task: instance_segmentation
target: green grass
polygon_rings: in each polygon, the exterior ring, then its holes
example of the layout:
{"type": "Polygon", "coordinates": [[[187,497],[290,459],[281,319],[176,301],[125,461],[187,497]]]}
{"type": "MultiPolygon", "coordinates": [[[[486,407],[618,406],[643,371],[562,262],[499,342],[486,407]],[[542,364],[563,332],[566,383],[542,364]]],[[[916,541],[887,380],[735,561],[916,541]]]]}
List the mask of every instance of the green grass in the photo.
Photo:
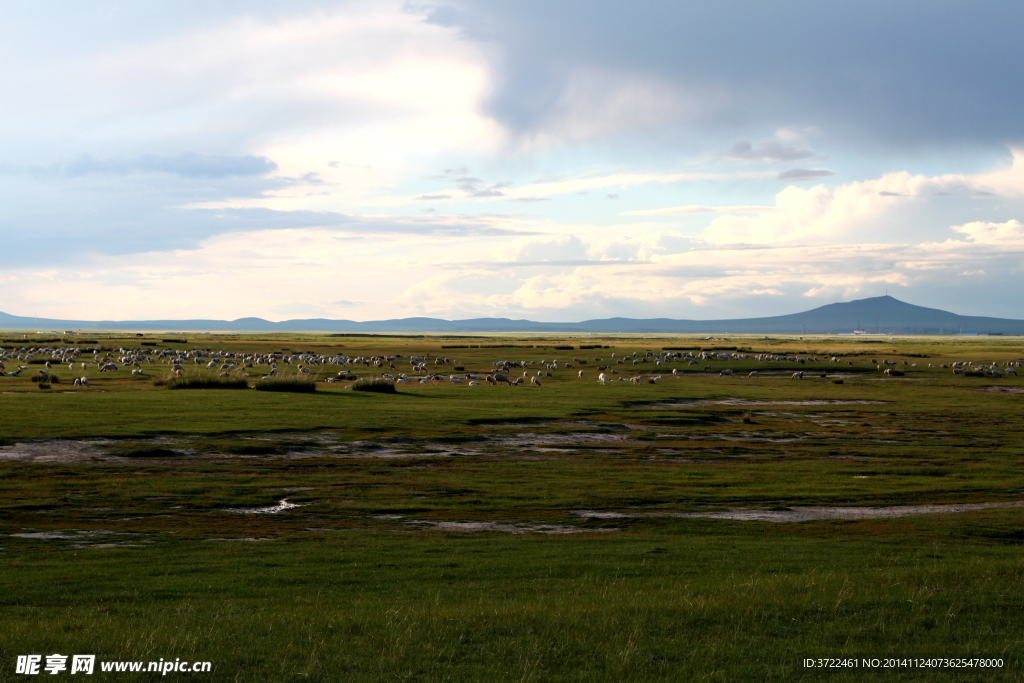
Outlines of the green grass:
{"type": "MultiPolygon", "coordinates": [[[[286,335],[265,339],[210,336],[210,348],[279,350],[356,355],[421,354],[453,361],[428,370],[446,376],[457,363],[471,373],[486,373],[494,360],[589,360],[531,387],[420,383],[410,367],[321,367],[318,371],[356,370],[365,380],[405,371],[412,380],[395,394],[346,391],[340,383],[321,385],[315,393],[215,391],[177,392],[130,375],[129,368],[91,376],[89,389],[59,385],[40,393],[28,377],[0,378],[0,644],[0,680],[14,680],[13,656],[25,653],[96,653],[101,660],[198,659],[215,663],[210,680],[496,680],[567,681],[680,680],[1020,680],[1024,609],[1024,507],[887,519],[793,523],[736,522],[676,515],[734,508],[782,509],[813,505],[865,506],[1024,500],[1024,385],[1017,378],[963,377],[936,366],[953,360],[1012,361],[1024,356],[1021,340],[908,340],[868,346],[863,340],[562,338],[532,337],[463,339],[442,351],[442,339],[345,339],[286,335]],[[851,358],[855,365],[710,361],[707,375],[684,363],[613,366],[625,376],[663,374],[655,384],[596,383],[597,368],[616,354],[665,347],[721,346],[851,358]],[[1000,656],[1008,666],[998,671],[810,672],[799,667],[804,656],[1000,656]],[[907,377],[884,380],[872,359],[897,361],[907,377]],[[299,506],[278,514],[244,514],[236,510],[271,506],[284,498],[299,506]],[[808,374],[803,381],[788,378],[797,366],[808,374]],[[581,343],[612,347],[568,351],[581,343]],[[845,374],[842,385],[819,374],[845,374]]],[[[240,372],[254,382],[268,370],[258,365],[240,372]]]]}
{"type": "Polygon", "coordinates": [[[301,376],[297,375],[285,376],[278,375],[268,378],[261,378],[254,383],[253,387],[258,391],[288,392],[295,393],[311,393],[316,391],[316,386],[317,378],[310,376],[301,376]]]}

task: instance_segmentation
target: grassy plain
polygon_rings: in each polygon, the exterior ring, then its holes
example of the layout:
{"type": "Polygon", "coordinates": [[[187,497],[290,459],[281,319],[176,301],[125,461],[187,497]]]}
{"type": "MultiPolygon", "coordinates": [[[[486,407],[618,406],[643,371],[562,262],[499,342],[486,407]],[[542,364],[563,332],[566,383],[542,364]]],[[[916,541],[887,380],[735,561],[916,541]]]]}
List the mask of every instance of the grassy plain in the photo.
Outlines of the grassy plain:
{"type": "MultiPolygon", "coordinates": [[[[25,679],[13,673],[16,654],[92,653],[105,660],[209,659],[213,673],[171,676],[247,681],[419,680],[614,681],[671,680],[1019,680],[1024,672],[1024,507],[992,507],[894,517],[757,522],[701,516],[756,511],[785,514],[807,508],[1008,503],[1024,502],[1024,383],[1015,377],[963,377],[937,366],[959,360],[1001,364],[1024,359],[1024,341],[1012,338],[541,337],[366,337],[205,335],[182,345],[149,338],[100,336],[43,343],[0,335],[0,347],[142,348],[447,357],[454,361],[430,372],[484,374],[495,360],[560,362],[539,387],[403,383],[394,395],[352,391],[337,382],[307,394],[220,389],[172,390],[153,383],[171,371],[166,364],[143,365],[144,375],[88,370],[90,388],[71,388],[68,368],[54,368],[62,380],[44,391],[23,375],[0,380],[0,681],[25,679]],[[802,667],[804,657],[928,656],[1003,658],[1003,669],[819,670],[802,667]],[[618,365],[610,356],[664,349],[821,357],[820,364],[740,360],[618,365]],[[600,364],[645,381],[596,383],[600,364]],[[887,379],[871,361],[895,360],[906,376],[887,379]],[[297,507],[264,513],[284,499],[297,507]]],[[[347,367],[362,379],[413,371],[406,361],[395,368],[347,367]]],[[[151,680],[153,674],[121,674],[116,680],[151,680]]],[[[242,368],[252,382],[267,370],[242,368]]],[[[314,367],[326,377],[341,368],[314,367]]]]}

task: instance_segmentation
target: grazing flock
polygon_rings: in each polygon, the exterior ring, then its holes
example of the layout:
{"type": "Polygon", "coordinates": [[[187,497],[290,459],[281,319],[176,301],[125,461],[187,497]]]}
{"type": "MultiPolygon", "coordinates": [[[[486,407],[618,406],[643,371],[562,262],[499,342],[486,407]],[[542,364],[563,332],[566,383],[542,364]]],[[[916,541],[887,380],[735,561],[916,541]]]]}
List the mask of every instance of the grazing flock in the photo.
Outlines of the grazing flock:
{"type": "MultiPolygon", "coordinates": [[[[109,351],[58,347],[0,348],[0,376],[17,377],[35,365],[38,369],[33,379],[38,382],[58,382],[54,368],[65,365],[75,377],[72,386],[90,387],[88,372],[104,373],[130,367],[132,376],[146,377],[151,366],[162,366],[161,373],[181,376],[188,369],[202,369],[218,373],[222,378],[251,367],[263,369],[263,380],[291,374],[314,377],[329,384],[355,379],[353,369],[370,369],[374,377],[401,384],[416,381],[422,384],[440,383],[479,385],[538,386],[560,373],[583,381],[592,376],[603,386],[611,382],[656,383],[666,374],[678,376],[687,372],[714,373],[713,364],[719,367],[718,376],[734,377],[734,370],[720,364],[738,361],[754,361],[765,366],[778,365],[791,367],[793,379],[803,379],[806,373],[799,366],[825,363],[854,366],[854,361],[833,356],[826,361],[816,356],[732,353],[703,350],[687,351],[635,352],[621,356],[613,351],[607,359],[595,356],[590,367],[587,359],[574,358],[570,361],[548,360],[496,360],[488,372],[465,372],[456,359],[442,356],[418,355],[337,355],[213,351],[196,349],[122,348],[109,351]],[[399,371],[400,366],[409,370],[412,375],[399,371]],[[335,374],[329,366],[342,367],[335,374]]],[[[1015,376],[1021,361],[987,362],[957,361],[931,369],[951,369],[955,375],[996,377],[1015,376]]],[[[917,363],[871,359],[870,363],[886,376],[904,376],[906,370],[919,367],[917,363]]],[[[775,374],[790,371],[763,368],[748,372],[747,379],[755,379],[767,372],[775,374]]]]}

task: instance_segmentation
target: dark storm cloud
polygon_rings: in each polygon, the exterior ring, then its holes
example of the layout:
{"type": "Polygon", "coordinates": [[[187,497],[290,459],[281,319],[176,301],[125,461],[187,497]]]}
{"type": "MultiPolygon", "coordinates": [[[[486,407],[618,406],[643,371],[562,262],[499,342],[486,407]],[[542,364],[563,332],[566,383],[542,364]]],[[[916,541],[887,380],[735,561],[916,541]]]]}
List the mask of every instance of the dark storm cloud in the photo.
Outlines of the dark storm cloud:
{"type": "Polygon", "coordinates": [[[727,151],[720,155],[729,158],[747,160],[792,161],[813,157],[815,153],[804,147],[789,146],[776,142],[770,142],[755,146],[748,142],[742,141],[736,143],[727,151]]]}
{"type": "Polygon", "coordinates": [[[507,127],[524,135],[543,131],[564,104],[563,94],[577,84],[581,72],[598,68],[650,76],[703,100],[707,104],[679,122],[702,131],[790,125],[818,125],[830,135],[856,143],[895,144],[910,147],[926,144],[1004,143],[1024,138],[1020,114],[1024,101],[1018,75],[1024,71],[1024,50],[1020,50],[1019,27],[1024,24],[1024,2],[1003,1],[966,4],[949,0],[869,1],[854,3],[825,3],[809,0],[756,3],[738,0],[709,3],[622,2],[599,0],[553,3],[540,0],[455,2],[435,8],[429,18],[439,25],[460,28],[466,37],[486,43],[498,75],[488,110],[507,127]]]}
{"type": "Polygon", "coordinates": [[[779,173],[777,179],[785,181],[793,181],[812,180],[834,175],[835,173],[827,169],[802,169],[798,168],[784,171],[779,173]]]}

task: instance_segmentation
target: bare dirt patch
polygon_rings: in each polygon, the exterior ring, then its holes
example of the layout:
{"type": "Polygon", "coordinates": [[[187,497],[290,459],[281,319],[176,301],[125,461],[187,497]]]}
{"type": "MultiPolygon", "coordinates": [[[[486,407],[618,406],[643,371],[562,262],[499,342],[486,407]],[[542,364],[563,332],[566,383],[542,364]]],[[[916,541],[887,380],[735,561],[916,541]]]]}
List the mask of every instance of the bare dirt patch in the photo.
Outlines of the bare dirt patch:
{"type": "Polygon", "coordinates": [[[991,386],[978,390],[990,393],[995,393],[1017,395],[1024,394],[1024,388],[1020,387],[1009,387],[991,386]]]}

